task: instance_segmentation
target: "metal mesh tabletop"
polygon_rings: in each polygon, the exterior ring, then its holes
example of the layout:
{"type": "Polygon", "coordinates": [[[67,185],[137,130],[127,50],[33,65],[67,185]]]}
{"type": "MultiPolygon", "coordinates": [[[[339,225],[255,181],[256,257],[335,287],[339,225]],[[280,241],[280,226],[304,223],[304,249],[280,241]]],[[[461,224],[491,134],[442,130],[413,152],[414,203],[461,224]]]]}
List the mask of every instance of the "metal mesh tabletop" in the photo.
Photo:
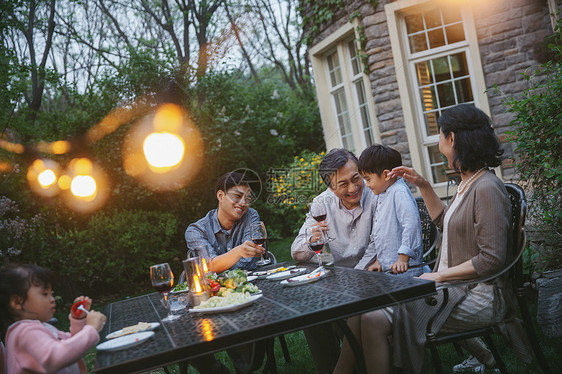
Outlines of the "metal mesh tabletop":
{"type": "MultiPolygon", "coordinates": [[[[139,322],[161,322],[153,337],[139,345],[118,351],[97,351],[95,373],[119,373],[143,371],[243,344],[294,331],[401,302],[430,295],[435,293],[435,283],[428,281],[337,267],[324,278],[312,283],[291,287],[283,287],[279,281],[256,280],[255,284],[262,290],[263,296],[253,304],[234,312],[206,314],[183,312],[180,318],[171,322],[161,323],[167,312],[160,301],[161,295],[156,293],[119,301],[108,305],[105,311],[108,319],[101,336],[139,322]]],[[[314,265],[304,264],[312,270],[314,265]]]]}

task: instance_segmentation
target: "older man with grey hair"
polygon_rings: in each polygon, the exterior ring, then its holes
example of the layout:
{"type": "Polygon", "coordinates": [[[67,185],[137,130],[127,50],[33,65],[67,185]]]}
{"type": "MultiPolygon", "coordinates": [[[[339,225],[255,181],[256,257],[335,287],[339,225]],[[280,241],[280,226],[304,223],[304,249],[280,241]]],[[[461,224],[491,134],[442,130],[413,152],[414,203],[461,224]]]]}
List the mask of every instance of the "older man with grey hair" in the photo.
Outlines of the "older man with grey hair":
{"type": "MultiPolygon", "coordinates": [[[[358,169],[358,161],[355,155],[346,149],[332,149],[324,158],[319,165],[319,174],[328,188],[314,199],[312,204],[322,204],[326,207],[327,216],[325,221],[317,222],[309,212],[305,221],[291,247],[291,253],[293,258],[298,261],[308,261],[314,254],[308,247],[306,240],[306,229],[314,225],[322,227],[334,240],[327,244],[332,254],[335,265],[363,269],[371,263],[372,259],[364,258],[367,247],[371,244],[370,238],[376,206],[377,197],[369,188],[365,188],[365,183],[358,169]]],[[[318,373],[332,373],[339,355],[339,341],[330,323],[310,328],[304,331],[318,373]]]]}

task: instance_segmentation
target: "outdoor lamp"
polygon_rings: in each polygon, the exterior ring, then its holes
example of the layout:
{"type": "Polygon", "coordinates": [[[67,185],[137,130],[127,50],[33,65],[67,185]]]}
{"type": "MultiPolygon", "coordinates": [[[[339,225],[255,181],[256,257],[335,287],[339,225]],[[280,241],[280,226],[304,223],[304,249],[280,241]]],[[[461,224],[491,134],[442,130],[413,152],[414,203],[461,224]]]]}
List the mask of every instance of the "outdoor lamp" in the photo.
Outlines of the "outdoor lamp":
{"type": "Polygon", "coordinates": [[[58,181],[61,171],[61,167],[56,161],[48,159],[37,158],[32,163],[27,172],[27,179],[32,191],[41,196],[46,197],[52,197],[58,194],[60,190],[58,185],[58,181]]]}

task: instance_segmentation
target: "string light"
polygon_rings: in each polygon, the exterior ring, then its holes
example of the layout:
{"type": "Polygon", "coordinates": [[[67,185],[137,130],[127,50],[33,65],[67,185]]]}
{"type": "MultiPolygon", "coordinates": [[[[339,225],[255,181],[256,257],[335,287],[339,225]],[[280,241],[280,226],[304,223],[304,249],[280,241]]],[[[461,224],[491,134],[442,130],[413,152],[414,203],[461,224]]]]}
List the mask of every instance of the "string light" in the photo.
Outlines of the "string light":
{"type": "Polygon", "coordinates": [[[34,160],[28,170],[27,175],[27,179],[31,189],[36,193],[44,197],[53,197],[59,193],[58,179],[60,175],[60,165],[55,161],[48,159],[39,159],[34,160]]]}
{"type": "Polygon", "coordinates": [[[109,196],[110,192],[106,176],[102,169],[90,159],[85,157],[79,157],[71,160],[64,174],[59,180],[58,185],[63,192],[62,196],[64,201],[67,206],[74,210],[85,213],[91,212],[103,206],[109,196]]]}
{"type": "Polygon", "coordinates": [[[144,117],[133,126],[125,139],[123,149],[123,161],[125,172],[153,189],[163,191],[180,189],[196,176],[202,164],[203,142],[200,133],[182,108],[176,104],[166,103],[156,108],[155,112],[144,117]]]}
{"type": "MultiPolygon", "coordinates": [[[[122,148],[123,164],[126,173],[152,189],[163,191],[177,190],[185,186],[196,176],[202,165],[203,153],[203,141],[200,133],[182,107],[171,103],[165,103],[154,107],[159,95],[147,95],[113,110],[101,121],[95,125],[81,138],[72,140],[61,140],[50,142],[40,142],[34,145],[27,146],[0,138],[0,148],[15,154],[40,154],[63,155],[73,152],[85,153],[90,145],[116,130],[120,126],[141,117],[132,127],[126,137],[122,148]]],[[[44,197],[53,197],[59,194],[67,206],[79,212],[91,212],[102,206],[110,195],[108,178],[100,166],[87,157],[78,157],[71,160],[65,170],[56,162],[47,158],[38,158],[33,161],[27,172],[27,180],[33,192],[44,197]]],[[[0,172],[5,173],[19,170],[16,163],[0,162],[0,172]]],[[[177,91],[172,90],[166,93],[170,97],[177,96],[177,91]]]]}

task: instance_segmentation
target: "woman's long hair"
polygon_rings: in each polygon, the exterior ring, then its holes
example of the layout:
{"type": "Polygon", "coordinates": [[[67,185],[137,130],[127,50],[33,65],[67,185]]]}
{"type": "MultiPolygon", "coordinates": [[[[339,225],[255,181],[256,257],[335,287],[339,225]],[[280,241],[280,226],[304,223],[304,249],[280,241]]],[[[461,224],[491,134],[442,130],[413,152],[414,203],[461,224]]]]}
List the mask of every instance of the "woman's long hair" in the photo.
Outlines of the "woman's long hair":
{"type": "Polygon", "coordinates": [[[492,121],[483,111],[470,104],[461,104],[445,110],[439,118],[438,123],[442,132],[447,138],[452,131],[455,135],[453,148],[455,153],[452,166],[458,172],[475,171],[483,167],[495,167],[501,165],[501,157],[504,151],[500,146],[499,141],[492,127],[492,121]]]}

